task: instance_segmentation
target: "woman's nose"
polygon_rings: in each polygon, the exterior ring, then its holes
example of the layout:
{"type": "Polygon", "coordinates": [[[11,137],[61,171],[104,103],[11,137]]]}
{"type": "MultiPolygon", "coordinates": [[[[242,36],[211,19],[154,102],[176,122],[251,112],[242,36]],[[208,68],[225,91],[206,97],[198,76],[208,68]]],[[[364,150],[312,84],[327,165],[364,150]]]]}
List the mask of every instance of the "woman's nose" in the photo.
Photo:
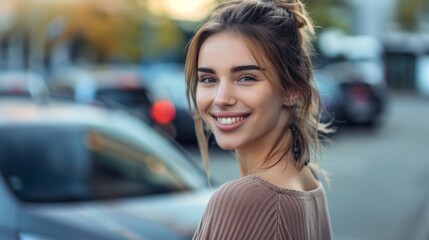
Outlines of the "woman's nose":
{"type": "Polygon", "coordinates": [[[233,88],[232,83],[226,82],[222,82],[222,80],[218,86],[216,94],[214,101],[214,104],[218,106],[226,106],[233,105],[236,103],[236,99],[234,95],[234,91],[233,88]]]}

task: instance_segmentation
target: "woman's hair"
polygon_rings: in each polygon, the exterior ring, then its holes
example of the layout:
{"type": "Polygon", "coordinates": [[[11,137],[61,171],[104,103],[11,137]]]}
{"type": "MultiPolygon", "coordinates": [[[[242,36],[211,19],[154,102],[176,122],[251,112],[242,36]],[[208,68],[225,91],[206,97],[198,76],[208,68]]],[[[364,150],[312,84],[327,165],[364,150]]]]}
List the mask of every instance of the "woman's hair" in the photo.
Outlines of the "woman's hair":
{"type": "MultiPolygon", "coordinates": [[[[196,105],[196,91],[198,80],[197,70],[198,66],[198,56],[202,45],[209,37],[222,32],[231,32],[239,35],[243,38],[251,52],[260,66],[270,66],[274,71],[268,71],[267,78],[270,82],[283,96],[290,97],[292,93],[298,96],[293,103],[290,122],[282,132],[281,138],[285,138],[291,123],[296,126],[296,141],[301,153],[296,162],[297,167],[301,168],[307,163],[310,156],[315,156],[320,145],[319,138],[319,133],[325,133],[330,132],[326,125],[319,123],[320,107],[320,99],[313,78],[312,63],[311,59],[312,49],[310,45],[314,35],[314,29],[312,21],[308,16],[303,4],[298,0],[230,0],[220,3],[208,21],[199,28],[188,46],[185,68],[187,98],[191,108],[191,100],[195,108],[194,115],[197,138],[208,178],[210,178],[210,173],[208,165],[208,147],[207,134],[204,130],[203,122],[196,105]]],[[[273,154],[283,150],[282,157],[292,148],[278,148],[274,145],[267,159],[273,154]]],[[[282,139],[278,139],[275,145],[279,144],[282,139]]],[[[318,165],[312,164],[313,169],[318,165]]]]}

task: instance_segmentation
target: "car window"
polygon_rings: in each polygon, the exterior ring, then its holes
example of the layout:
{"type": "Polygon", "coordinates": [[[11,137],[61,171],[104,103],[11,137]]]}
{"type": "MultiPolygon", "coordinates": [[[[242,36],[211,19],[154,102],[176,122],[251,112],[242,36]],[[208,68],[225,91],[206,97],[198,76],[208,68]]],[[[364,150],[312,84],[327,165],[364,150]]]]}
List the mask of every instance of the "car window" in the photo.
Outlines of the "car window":
{"type": "Polygon", "coordinates": [[[85,128],[59,125],[42,127],[30,126],[26,127],[16,126],[0,129],[0,170],[11,191],[19,198],[24,201],[37,202],[55,202],[106,199],[166,193],[190,190],[190,185],[175,170],[156,154],[138,145],[99,131],[95,128],[85,128]]]}

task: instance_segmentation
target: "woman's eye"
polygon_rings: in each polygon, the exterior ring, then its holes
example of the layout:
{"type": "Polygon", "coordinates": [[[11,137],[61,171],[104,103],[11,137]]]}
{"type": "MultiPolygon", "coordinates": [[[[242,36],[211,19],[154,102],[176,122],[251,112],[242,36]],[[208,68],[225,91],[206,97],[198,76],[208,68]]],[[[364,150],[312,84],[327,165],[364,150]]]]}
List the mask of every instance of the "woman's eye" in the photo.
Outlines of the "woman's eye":
{"type": "Polygon", "coordinates": [[[204,78],[200,78],[199,82],[204,83],[213,83],[217,81],[213,78],[211,77],[202,77],[204,78]]]}
{"type": "Polygon", "coordinates": [[[240,77],[239,81],[245,82],[256,81],[256,79],[254,77],[246,75],[245,75],[241,77],[240,77]]]}

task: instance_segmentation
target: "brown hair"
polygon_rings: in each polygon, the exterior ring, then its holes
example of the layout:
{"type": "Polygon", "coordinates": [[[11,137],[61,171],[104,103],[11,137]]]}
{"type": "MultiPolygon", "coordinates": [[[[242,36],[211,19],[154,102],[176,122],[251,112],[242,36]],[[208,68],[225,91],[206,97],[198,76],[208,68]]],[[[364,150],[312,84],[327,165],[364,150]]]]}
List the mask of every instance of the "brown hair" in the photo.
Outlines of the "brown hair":
{"type": "MultiPolygon", "coordinates": [[[[320,98],[314,83],[311,57],[312,49],[310,44],[314,35],[313,24],[306,11],[302,2],[298,0],[231,0],[220,3],[209,20],[199,28],[188,46],[185,70],[187,95],[190,107],[192,102],[195,108],[194,115],[197,138],[208,178],[210,178],[207,137],[203,127],[203,122],[196,105],[196,89],[198,81],[197,69],[199,52],[204,41],[213,35],[222,32],[233,32],[243,37],[256,60],[259,64],[271,65],[276,72],[268,74],[268,78],[275,88],[284,96],[290,96],[291,92],[298,93],[299,97],[291,109],[291,124],[296,125],[296,133],[297,143],[301,153],[296,162],[297,167],[301,168],[306,164],[311,156],[317,156],[317,150],[320,146],[319,137],[320,132],[328,133],[332,131],[325,125],[319,123],[320,107],[320,98]]],[[[289,126],[286,126],[282,134],[283,138],[288,131],[289,126]]],[[[268,157],[273,153],[275,146],[273,146],[268,157]]],[[[289,146],[283,155],[290,151],[289,146]]],[[[312,168],[318,168],[313,163],[312,168]]],[[[276,144],[280,143],[280,138],[276,144]]]]}

